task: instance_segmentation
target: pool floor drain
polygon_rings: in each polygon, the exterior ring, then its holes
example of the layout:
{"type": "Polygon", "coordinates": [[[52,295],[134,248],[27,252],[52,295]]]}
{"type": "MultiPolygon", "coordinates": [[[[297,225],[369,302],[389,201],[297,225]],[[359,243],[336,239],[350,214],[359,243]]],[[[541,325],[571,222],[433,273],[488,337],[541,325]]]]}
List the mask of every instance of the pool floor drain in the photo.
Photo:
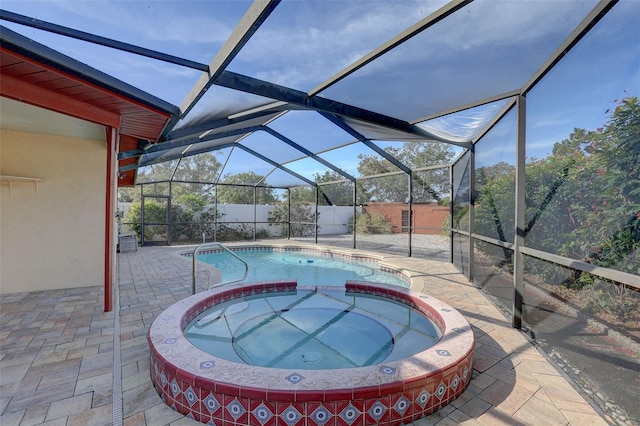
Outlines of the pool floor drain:
{"type": "Polygon", "coordinates": [[[309,363],[317,362],[322,359],[322,355],[318,352],[313,351],[302,354],[302,357],[305,362],[311,362],[309,363]]]}

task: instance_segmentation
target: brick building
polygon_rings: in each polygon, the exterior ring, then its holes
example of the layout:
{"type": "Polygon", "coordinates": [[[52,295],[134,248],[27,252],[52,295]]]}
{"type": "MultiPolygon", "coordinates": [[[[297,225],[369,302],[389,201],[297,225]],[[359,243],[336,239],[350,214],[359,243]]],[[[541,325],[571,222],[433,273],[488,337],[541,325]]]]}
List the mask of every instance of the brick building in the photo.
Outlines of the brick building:
{"type": "MultiPolygon", "coordinates": [[[[443,226],[450,212],[449,206],[442,206],[435,203],[429,203],[425,204],[413,204],[412,208],[413,218],[413,233],[418,234],[440,234],[443,226]]],[[[408,204],[399,202],[395,203],[369,203],[363,207],[363,211],[369,214],[374,214],[378,213],[384,215],[392,225],[394,233],[404,233],[408,232],[409,211],[408,204]]]]}

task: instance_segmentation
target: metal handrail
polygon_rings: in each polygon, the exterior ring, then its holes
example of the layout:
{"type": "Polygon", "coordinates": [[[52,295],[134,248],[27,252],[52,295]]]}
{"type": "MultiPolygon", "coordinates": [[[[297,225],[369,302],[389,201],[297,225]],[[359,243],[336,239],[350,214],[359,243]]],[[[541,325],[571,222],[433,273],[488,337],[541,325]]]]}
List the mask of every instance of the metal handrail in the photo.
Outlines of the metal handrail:
{"type": "Polygon", "coordinates": [[[209,243],[204,243],[197,245],[192,254],[192,294],[196,294],[197,266],[197,255],[199,251],[203,248],[207,246],[216,246],[221,248],[243,263],[245,267],[244,275],[240,279],[232,280],[215,284],[209,286],[209,289],[233,283],[243,281],[247,277],[249,268],[247,262],[240,257],[224,245],[218,242],[211,242],[209,243]]]}

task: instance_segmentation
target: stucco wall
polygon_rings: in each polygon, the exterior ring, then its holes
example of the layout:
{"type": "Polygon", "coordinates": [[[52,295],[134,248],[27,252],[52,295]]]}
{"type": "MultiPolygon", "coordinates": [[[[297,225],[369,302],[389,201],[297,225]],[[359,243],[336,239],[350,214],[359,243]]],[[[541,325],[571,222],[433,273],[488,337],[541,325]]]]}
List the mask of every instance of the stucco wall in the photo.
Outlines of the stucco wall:
{"type": "Polygon", "coordinates": [[[33,183],[14,183],[12,189],[3,181],[0,190],[0,294],[99,285],[103,285],[106,142],[0,129],[0,174],[5,175],[34,177],[43,179],[36,189],[33,183]]]}

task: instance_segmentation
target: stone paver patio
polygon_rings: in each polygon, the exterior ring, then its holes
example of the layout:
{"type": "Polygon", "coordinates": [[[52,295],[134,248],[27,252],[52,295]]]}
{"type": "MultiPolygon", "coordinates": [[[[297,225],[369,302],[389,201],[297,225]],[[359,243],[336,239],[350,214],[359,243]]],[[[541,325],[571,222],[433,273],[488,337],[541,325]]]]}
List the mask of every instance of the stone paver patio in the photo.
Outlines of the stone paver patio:
{"type": "MultiPolygon", "coordinates": [[[[183,247],[144,247],[135,252],[118,254],[118,286],[115,290],[114,312],[103,313],[103,292],[101,286],[74,289],[5,295],[0,300],[0,422],[3,426],[44,424],[51,425],[194,425],[198,423],[177,413],[164,404],[152,386],[149,374],[149,350],[146,333],[153,320],[167,307],[191,294],[191,261],[175,256],[183,247]]],[[[544,425],[604,425],[609,424],[528,340],[523,333],[510,327],[510,323],[488,299],[449,263],[384,254],[384,262],[410,272],[413,276],[412,288],[437,297],[459,310],[472,325],[477,343],[474,361],[474,376],[468,388],[458,399],[435,414],[417,421],[414,425],[544,425]]],[[[200,291],[204,290],[209,273],[204,268],[199,274],[200,291]]]]}

